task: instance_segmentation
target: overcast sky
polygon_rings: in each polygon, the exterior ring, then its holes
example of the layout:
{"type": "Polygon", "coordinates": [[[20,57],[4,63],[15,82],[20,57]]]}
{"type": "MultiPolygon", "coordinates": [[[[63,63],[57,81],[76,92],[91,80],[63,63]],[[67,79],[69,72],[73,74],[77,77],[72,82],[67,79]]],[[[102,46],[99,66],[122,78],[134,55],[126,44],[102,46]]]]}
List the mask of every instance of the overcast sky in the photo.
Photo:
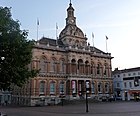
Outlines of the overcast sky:
{"type": "MultiPolygon", "coordinates": [[[[72,0],[72,4],[75,10],[75,14],[77,25],[86,34],[91,45],[93,45],[92,37],[92,33],[94,33],[94,45],[98,48],[105,52],[106,52],[106,40],[105,36],[109,37],[108,38],[107,43],[107,48],[108,52],[112,54],[113,59],[112,60],[112,70],[117,67],[120,69],[138,67],[140,67],[140,51],[139,53],[140,47],[140,0],[72,0]]],[[[37,39],[37,17],[39,20],[39,39],[43,36],[52,38],[56,39],[56,22],[58,26],[58,35],[65,26],[66,10],[69,5],[69,0],[0,0],[0,5],[5,6],[12,7],[11,10],[13,18],[19,20],[21,24],[21,29],[25,29],[29,31],[28,39],[37,39]]]]}

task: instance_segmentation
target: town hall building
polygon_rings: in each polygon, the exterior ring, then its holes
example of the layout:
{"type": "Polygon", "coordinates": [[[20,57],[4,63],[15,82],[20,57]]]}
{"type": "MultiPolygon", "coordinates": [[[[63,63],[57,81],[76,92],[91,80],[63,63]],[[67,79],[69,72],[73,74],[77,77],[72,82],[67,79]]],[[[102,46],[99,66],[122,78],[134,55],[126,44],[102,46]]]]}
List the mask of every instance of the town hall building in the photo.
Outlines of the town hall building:
{"type": "Polygon", "coordinates": [[[67,9],[67,13],[66,22],[65,28],[61,31],[57,40],[45,37],[38,40],[32,51],[33,53],[32,63],[29,66],[33,69],[38,69],[39,71],[38,75],[29,81],[27,85],[23,87],[19,94],[17,89],[17,94],[13,95],[13,102],[20,104],[24,103],[33,106],[41,104],[43,105],[47,105],[53,102],[56,104],[60,102],[62,97],[67,100],[80,99],[84,99],[87,92],[88,98],[95,99],[101,99],[104,97],[109,97],[113,92],[112,72],[111,61],[112,58],[110,53],[106,53],[99,49],[94,46],[90,46],[87,42],[88,39],[81,29],[77,25],[76,18],[74,14],[74,9],[71,3],[67,9]],[[18,97],[18,102],[17,100],[18,97]]]}

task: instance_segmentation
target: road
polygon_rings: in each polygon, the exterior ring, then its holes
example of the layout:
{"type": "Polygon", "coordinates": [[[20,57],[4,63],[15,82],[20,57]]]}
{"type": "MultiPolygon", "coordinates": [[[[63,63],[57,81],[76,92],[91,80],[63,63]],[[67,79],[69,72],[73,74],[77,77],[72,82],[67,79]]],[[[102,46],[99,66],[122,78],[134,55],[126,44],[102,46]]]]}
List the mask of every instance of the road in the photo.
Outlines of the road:
{"type": "Polygon", "coordinates": [[[98,103],[93,103],[89,104],[89,111],[90,112],[86,113],[86,108],[85,104],[81,103],[83,104],[70,105],[60,106],[54,106],[36,107],[4,107],[0,107],[0,111],[2,111],[8,114],[8,116],[140,116],[140,102],[102,102],[98,103]]]}

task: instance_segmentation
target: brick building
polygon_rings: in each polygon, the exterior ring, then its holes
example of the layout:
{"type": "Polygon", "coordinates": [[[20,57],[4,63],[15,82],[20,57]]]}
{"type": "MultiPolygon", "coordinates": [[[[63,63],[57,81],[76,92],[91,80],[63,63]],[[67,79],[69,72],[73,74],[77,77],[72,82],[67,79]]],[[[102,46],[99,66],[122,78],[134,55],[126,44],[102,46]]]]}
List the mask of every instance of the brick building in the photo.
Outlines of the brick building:
{"type": "Polygon", "coordinates": [[[24,89],[18,97],[20,96],[21,100],[18,102],[26,101],[27,103],[31,103],[31,105],[35,105],[40,104],[46,105],[51,102],[53,102],[56,104],[60,102],[60,97],[64,96],[63,97],[70,100],[75,99],[81,99],[85,98],[86,88],[87,88],[88,97],[95,98],[99,99],[103,97],[109,97],[110,94],[112,94],[112,78],[111,74],[112,70],[111,65],[111,60],[112,58],[110,53],[106,53],[95,47],[91,46],[87,43],[87,38],[82,31],[76,24],[76,18],[74,15],[74,9],[71,3],[70,3],[67,11],[66,24],[65,28],[61,31],[57,40],[44,37],[37,41],[37,43],[34,47],[33,52],[33,57],[31,67],[36,69],[40,69],[40,73],[36,77],[29,81],[28,86],[23,87],[24,89]]]}

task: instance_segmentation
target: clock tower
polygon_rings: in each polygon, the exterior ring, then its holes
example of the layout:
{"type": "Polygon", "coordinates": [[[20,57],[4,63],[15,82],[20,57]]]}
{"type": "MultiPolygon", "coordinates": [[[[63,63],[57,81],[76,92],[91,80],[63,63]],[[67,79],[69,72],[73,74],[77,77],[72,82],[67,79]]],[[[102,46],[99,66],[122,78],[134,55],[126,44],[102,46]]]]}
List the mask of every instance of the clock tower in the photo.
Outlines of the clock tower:
{"type": "Polygon", "coordinates": [[[59,37],[59,41],[60,41],[66,46],[71,46],[71,48],[74,48],[83,49],[83,47],[86,47],[87,43],[87,39],[83,32],[82,31],[78,26],[77,28],[76,21],[76,17],[74,15],[74,8],[72,7],[71,0],[69,6],[67,9],[66,25],[64,29],[60,32],[59,37]]]}
{"type": "Polygon", "coordinates": [[[76,25],[76,17],[74,17],[74,7],[73,9],[72,5],[70,1],[69,8],[67,10],[67,16],[66,21],[66,25],[70,24],[75,25],[76,25]]]}

